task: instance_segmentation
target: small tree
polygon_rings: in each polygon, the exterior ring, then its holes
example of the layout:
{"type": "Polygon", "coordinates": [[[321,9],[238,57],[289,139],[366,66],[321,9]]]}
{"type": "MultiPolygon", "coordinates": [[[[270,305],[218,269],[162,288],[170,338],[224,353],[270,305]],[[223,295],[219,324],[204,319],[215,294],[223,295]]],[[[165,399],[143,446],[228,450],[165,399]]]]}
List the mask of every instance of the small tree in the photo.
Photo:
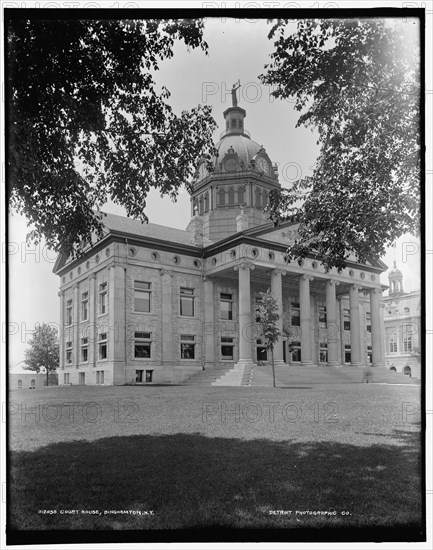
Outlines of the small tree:
{"type": "Polygon", "coordinates": [[[256,311],[256,315],[257,321],[260,327],[260,332],[261,338],[266,348],[271,354],[273,381],[273,387],[276,387],[275,376],[274,355],[273,353],[274,347],[280,336],[281,332],[277,325],[279,319],[278,308],[278,304],[276,299],[269,289],[266,293],[262,292],[259,294],[258,305],[256,311]]]}
{"type": "Polygon", "coordinates": [[[35,330],[29,343],[29,348],[25,350],[25,363],[28,370],[32,370],[38,373],[44,368],[46,372],[47,387],[49,383],[49,373],[56,371],[59,365],[59,343],[56,329],[45,323],[38,325],[35,330]]]}

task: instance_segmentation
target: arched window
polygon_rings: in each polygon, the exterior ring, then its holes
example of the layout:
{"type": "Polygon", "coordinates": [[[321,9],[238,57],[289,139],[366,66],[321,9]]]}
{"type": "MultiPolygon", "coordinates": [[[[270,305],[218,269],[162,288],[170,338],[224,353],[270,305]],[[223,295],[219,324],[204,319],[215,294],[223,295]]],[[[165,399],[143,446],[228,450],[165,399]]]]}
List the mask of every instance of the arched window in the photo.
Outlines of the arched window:
{"type": "Polygon", "coordinates": [[[32,388],[36,388],[34,387],[36,386],[35,379],[31,379],[31,384],[30,384],[32,388]]]}
{"type": "Polygon", "coordinates": [[[235,201],[235,192],[233,188],[231,186],[228,191],[228,204],[230,205],[234,205],[235,201]]]}
{"type": "Polygon", "coordinates": [[[22,388],[22,380],[20,380],[22,379],[18,380],[18,384],[17,384],[20,389],[22,388]]]}
{"type": "Polygon", "coordinates": [[[396,372],[396,368],[393,366],[388,370],[395,372],[396,372]]]}
{"type": "Polygon", "coordinates": [[[397,351],[397,340],[396,336],[391,336],[389,342],[389,349],[390,353],[396,353],[397,351]]]}
{"type": "Polygon", "coordinates": [[[238,190],[238,203],[242,205],[243,203],[244,205],[245,197],[245,187],[239,187],[238,190]]]}
{"type": "Polygon", "coordinates": [[[409,367],[408,365],[404,367],[404,371],[403,372],[404,374],[409,376],[410,378],[411,376],[411,370],[410,365],[409,367]]]}
{"type": "Polygon", "coordinates": [[[203,213],[203,196],[202,194],[199,198],[199,214],[202,215],[203,213]]]}
{"type": "Polygon", "coordinates": [[[208,196],[208,192],[205,192],[204,197],[204,212],[206,212],[210,209],[209,208],[208,201],[209,203],[208,196]]]}
{"type": "Polygon", "coordinates": [[[225,194],[226,196],[225,190],[221,188],[218,192],[218,204],[221,206],[225,205],[225,194]]]}
{"type": "Polygon", "coordinates": [[[256,208],[261,208],[261,192],[260,188],[256,188],[255,191],[255,204],[256,208]]]}
{"type": "Polygon", "coordinates": [[[404,313],[405,315],[409,315],[410,313],[410,308],[406,307],[404,309],[404,313]]]}
{"type": "Polygon", "coordinates": [[[263,200],[262,204],[264,208],[267,205],[268,201],[268,193],[265,191],[263,191],[262,200],[263,200]]]}

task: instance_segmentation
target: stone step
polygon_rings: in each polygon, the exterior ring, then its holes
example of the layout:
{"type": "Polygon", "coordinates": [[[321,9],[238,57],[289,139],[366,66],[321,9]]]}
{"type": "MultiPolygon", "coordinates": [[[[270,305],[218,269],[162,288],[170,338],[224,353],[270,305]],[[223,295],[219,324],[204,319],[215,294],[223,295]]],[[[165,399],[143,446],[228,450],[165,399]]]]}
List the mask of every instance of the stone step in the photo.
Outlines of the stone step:
{"type": "MultiPolygon", "coordinates": [[[[285,367],[276,367],[276,385],[322,384],[332,384],[361,383],[366,381],[364,377],[365,368],[343,367],[314,367],[289,366],[285,367]]],[[[372,375],[368,382],[373,383],[415,384],[419,383],[405,375],[400,374],[380,368],[371,368],[372,375]]],[[[271,365],[261,366],[254,367],[252,374],[250,385],[255,386],[267,386],[272,385],[272,369],[271,365]]]]}

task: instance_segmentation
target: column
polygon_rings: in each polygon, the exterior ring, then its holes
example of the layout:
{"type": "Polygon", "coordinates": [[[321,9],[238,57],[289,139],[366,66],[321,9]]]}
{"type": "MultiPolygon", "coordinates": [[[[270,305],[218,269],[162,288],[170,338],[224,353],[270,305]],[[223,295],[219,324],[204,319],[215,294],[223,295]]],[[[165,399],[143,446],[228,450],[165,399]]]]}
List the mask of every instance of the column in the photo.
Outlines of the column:
{"type": "Polygon", "coordinates": [[[204,281],[204,329],[203,333],[204,351],[204,360],[205,368],[211,368],[215,366],[215,333],[214,310],[214,284],[212,279],[206,277],[204,281]]]}
{"type": "Polygon", "coordinates": [[[384,303],[380,301],[379,304],[380,325],[381,329],[381,360],[382,366],[386,367],[386,356],[385,358],[386,350],[386,338],[384,326],[384,313],[385,305],[384,303]]]}
{"type": "Polygon", "coordinates": [[[378,289],[370,289],[370,302],[371,324],[372,357],[372,367],[378,367],[383,366],[382,361],[383,332],[380,317],[380,299],[381,291],[378,289]]]}
{"type": "Polygon", "coordinates": [[[277,326],[280,331],[280,336],[274,347],[273,353],[274,355],[274,363],[284,364],[283,359],[283,305],[282,282],[282,275],[286,274],[285,270],[278,269],[274,269],[271,273],[271,291],[276,299],[278,306],[278,312],[279,318],[277,322],[277,326]]]}
{"type": "Polygon", "coordinates": [[[361,349],[360,326],[360,318],[359,295],[358,291],[359,289],[358,285],[354,284],[350,286],[349,294],[350,302],[350,329],[351,351],[351,366],[358,367],[362,365],[361,358],[361,349]]]}
{"type": "Polygon", "coordinates": [[[250,270],[254,270],[254,265],[244,262],[233,268],[239,272],[239,357],[237,365],[254,365],[252,357],[252,342],[254,335],[252,330],[251,315],[250,280],[250,270]]]}
{"type": "Polygon", "coordinates": [[[160,270],[161,278],[162,300],[162,313],[161,317],[162,321],[162,365],[174,365],[173,350],[173,301],[172,278],[172,271],[162,269],[160,270]]]}
{"type": "Polygon", "coordinates": [[[98,358],[97,347],[98,334],[97,333],[97,307],[96,284],[96,274],[92,273],[88,278],[89,286],[89,325],[88,342],[89,346],[88,350],[89,356],[89,366],[94,367],[96,366],[96,362],[98,358]]]}
{"type": "MultiPolygon", "coordinates": [[[[60,308],[59,331],[59,370],[63,370],[65,366],[65,360],[64,353],[65,355],[64,344],[65,340],[64,321],[64,291],[59,291],[58,295],[60,298],[60,308]]],[[[64,378],[60,379],[60,373],[59,372],[59,384],[63,384],[63,379],[64,378]]]]}
{"type": "Polygon", "coordinates": [[[339,364],[338,359],[338,341],[339,327],[340,323],[338,322],[337,313],[336,288],[338,281],[328,280],[326,284],[326,308],[327,332],[328,366],[335,366],[339,364]]]}
{"type": "MultiPolygon", "coordinates": [[[[125,364],[125,310],[126,306],[125,299],[125,271],[123,267],[119,265],[113,265],[109,267],[109,298],[108,302],[109,314],[109,336],[110,340],[108,348],[108,360],[113,363],[115,369],[114,363],[120,363],[125,364]]],[[[116,372],[117,376],[115,381],[120,382],[123,377],[123,373],[116,372]]]]}
{"type": "Polygon", "coordinates": [[[75,284],[73,288],[73,351],[73,365],[77,368],[79,367],[80,355],[80,344],[79,321],[80,306],[79,297],[79,285],[75,284]]]}
{"type": "Polygon", "coordinates": [[[312,366],[311,329],[310,289],[309,282],[314,278],[307,275],[302,275],[299,280],[300,317],[301,335],[301,366],[312,366]]]}

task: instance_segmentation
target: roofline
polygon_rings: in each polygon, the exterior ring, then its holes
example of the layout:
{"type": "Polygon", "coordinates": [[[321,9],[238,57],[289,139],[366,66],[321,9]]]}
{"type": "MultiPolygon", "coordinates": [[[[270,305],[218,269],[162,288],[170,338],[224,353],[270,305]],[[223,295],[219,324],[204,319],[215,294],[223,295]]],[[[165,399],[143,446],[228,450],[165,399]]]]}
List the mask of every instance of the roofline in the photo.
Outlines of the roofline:
{"type": "Polygon", "coordinates": [[[93,246],[86,251],[83,255],[65,264],[60,268],[56,267],[60,259],[60,255],[53,268],[54,273],[61,276],[66,272],[80,264],[83,260],[97,252],[106,246],[110,242],[123,242],[127,240],[129,244],[140,246],[144,244],[150,247],[174,253],[181,253],[192,256],[201,258],[203,248],[192,245],[187,245],[180,243],[171,243],[171,241],[166,241],[150,237],[141,237],[134,234],[113,230],[115,231],[110,230],[110,232],[93,246]]]}

